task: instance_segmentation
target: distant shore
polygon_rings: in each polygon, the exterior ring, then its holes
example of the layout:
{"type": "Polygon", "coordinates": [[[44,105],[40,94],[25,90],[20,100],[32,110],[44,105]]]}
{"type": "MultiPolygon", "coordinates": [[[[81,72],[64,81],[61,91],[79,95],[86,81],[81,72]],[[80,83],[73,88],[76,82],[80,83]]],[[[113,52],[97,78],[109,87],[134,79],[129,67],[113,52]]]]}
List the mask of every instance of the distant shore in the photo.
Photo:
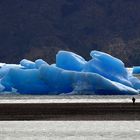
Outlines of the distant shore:
{"type": "Polygon", "coordinates": [[[134,104],[132,103],[131,98],[133,96],[117,96],[104,96],[100,97],[94,96],[68,96],[70,97],[62,96],[10,96],[1,96],[0,99],[0,120],[140,120],[140,97],[136,95],[136,103],[134,104]]]}

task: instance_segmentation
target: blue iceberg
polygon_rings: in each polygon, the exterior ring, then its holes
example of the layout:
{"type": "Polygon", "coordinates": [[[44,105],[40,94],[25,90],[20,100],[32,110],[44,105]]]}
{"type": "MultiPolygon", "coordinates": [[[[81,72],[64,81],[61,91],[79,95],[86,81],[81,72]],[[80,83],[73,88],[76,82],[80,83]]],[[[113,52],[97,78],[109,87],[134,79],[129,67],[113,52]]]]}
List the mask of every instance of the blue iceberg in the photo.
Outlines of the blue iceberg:
{"type": "Polygon", "coordinates": [[[92,56],[92,59],[86,64],[84,69],[83,70],[84,72],[88,72],[97,73],[108,79],[124,84],[124,85],[132,87],[132,83],[128,80],[128,74],[127,70],[124,65],[124,63],[120,60],[116,58],[111,56],[111,55],[101,52],[97,51],[93,51],[89,54],[92,56]]]}
{"type": "Polygon", "coordinates": [[[10,69],[9,73],[1,80],[1,84],[6,88],[3,90],[8,91],[12,91],[12,88],[17,89],[17,92],[23,94],[44,94],[48,93],[48,88],[45,82],[41,79],[40,74],[38,69],[19,69],[13,68],[11,69],[10,69]]]}
{"type": "Polygon", "coordinates": [[[133,68],[133,74],[140,74],[140,66],[136,66],[134,67],[133,68]]]}
{"type": "Polygon", "coordinates": [[[9,70],[12,68],[23,69],[24,67],[20,65],[14,64],[4,64],[0,66],[0,79],[6,75],[7,73],[8,75],[9,70]]]}
{"type": "Polygon", "coordinates": [[[84,66],[86,63],[85,59],[78,55],[74,53],[65,51],[59,51],[56,56],[56,66],[63,69],[67,70],[80,71],[84,68],[84,66]]]}
{"type": "Polygon", "coordinates": [[[83,93],[90,94],[131,94],[137,94],[138,92],[132,88],[116,82],[114,82],[100,75],[95,73],[85,72],[70,71],[66,70],[53,66],[52,66],[45,65],[40,68],[40,72],[44,81],[45,81],[48,86],[48,88],[51,90],[48,92],[52,93],[56,93],[58,94],[63,93],[67,93],[72,92],[75,94],[85,94],[83,93]]]}
{"type": "Polygon", "coordinates": [[[49,93],[55,94],[66,93],[72,92],[73,88],[75,73],[75,72],[62,69],[52,65],[51,66],[47,65],[42,65],[44,66],[41,66],[39,70],[40,72],[41,77],[43,80],[47,85],[49,89],[49,93]]]}
{"type": "Polygon", "coordinates": [[[32,69],[36,68],[36,67],[35,63],[29,60],[25,59],[24,59],[20,61],[20,65],[28,69],[32,69]]]}
{"type": "Polygon", "coordinates": [[[36,68],[40,68],[43,64],[50,65],[48,63],[41,59],[37,59],[35,62],[36,68]]]}
{"type": "Polygon", "coordinates": [[[134,95],[139,93],[140,87],[140,80],[132,75],[125,67],[122,61],[108,54],[98,51],[92,51],[90,54],[92,58],[91,60],[87,61],[82,57],[72,52],[64,51],[59,51],[56,56],[56,64],[49,65],[48,63],[41,59],[36,60],[35,62],[25,59],[21,60],[20,64],[3,64],[0,69],[0,92],[8,91],[12,93],[13,89],[17,91],[18,93],[23,94],[38,94],[55,95],[64,94],[69,95],[74,94],[83,95],[81,94],[96,95],[134,95]]]}

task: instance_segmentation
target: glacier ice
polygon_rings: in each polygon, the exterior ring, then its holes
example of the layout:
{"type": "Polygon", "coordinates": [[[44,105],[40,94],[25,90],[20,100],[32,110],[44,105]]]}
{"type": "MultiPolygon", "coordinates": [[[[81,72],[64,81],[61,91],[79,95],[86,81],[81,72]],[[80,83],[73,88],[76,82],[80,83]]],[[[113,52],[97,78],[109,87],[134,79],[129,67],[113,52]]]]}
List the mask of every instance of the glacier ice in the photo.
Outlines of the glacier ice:
{"type": "Polygon", "coordinates": [[[9,71],[11,68],[22,68],[20,69],[25,68],[23,66],[15,64],[3,64],[2,66],[1,64],[0,71],[0,79],[6,75],[9,71]]]}
{"type": "Polygon", "coordinates": [[[128,77],[129,80],[132,84],[134,89],[140,90],[140,80],[137,78],[131,75],[128,77]]]}
{"type": "Polygon", "coordinates": [[[39,71],[38,69],[17,69],[15,68],[13,69],[14,68],[10,69],[9,73],[1,80],[1,84],[8,90],[6,91],[12,91],[12,88],[17,89],[17,92],[25,94],[25,93],[28,94],[44,94],[48,92],[48,89],[46,83],[42,80],[40,76],[39,71]]]}
{"type": "Polygon", "coordinates": [[[113,82],[100,75],[95,73],[85,72],[70,71],[66,70],[57,67],[45,65],[40,68],[40,72],[44,81],[45,81],[48,86],[50,90],[50,93],[67,93],[72,92],[77,94],[78,93],[85,92],[89,94],[128,94],[137,94],[137,91],[132,88],[126,86],[116,82],[113,82]]]}
{"type": "Polygon", "coordinates": [[[44,64],[48,65],[48,63],[41,59],[37,59],[35,62],[36,68],[40,68],[40,66],[42,66],[44,64]]]}
{"type": "Polygon", "coordinates": [[[41,77],[45,82],[49,88],[49,92],[52,93],[57,93],[55,94],[63,93],[67,93],[72,91],[73,89],[73,85],[75,76],[75,72],[71,71],[68,71],[57,67],[52,65],[53,66],[46,65],[42,65],[44,66],[41,66],[39,70],[40,70],[40,73],[41,77]]]}
{"type": "Polygon", "coordinates": [[[59,51],[56,56],[56,66],[63,69],[68,70],[81,71],[86,63],[85,59],[78,55],[74,53],[65,51],[59,51]]]}
{"type": "Polygon", "coordinates": [[[29,60],[25,59],[24,59],[20,61],[20,65],[23,66],[28,69],[32,69],[36,68],[36,67],[35,63],[29,60]]]}
{"type": "Polygon", "coordinates": [[[1,79],[0,81],[0,92],[4,91],[5,87],[1,84],[1,79]]]}
{"type": "Polygon", "coordinates": [[[128,73],[125,67],[123,62],[120,60],[116,58],[111,56],[111,55],[101,52],[97,51],[93,51],[89,54],[92,56],[92,59],[86,64],[84,69],[83,70],[84,72],[88,72],[97,73],[108,79],[124,84],[124,85],[132,87],[132,83],[128,80],[128,73]]]}
{"type": "Polygon", "coordinates": [[[66,51],[59,51],[56,56],[56,64],[52,64],[50,65],[45,61],[41,59],[37,59],[35,62],[25,59],[21,60],[19,64],[8,64],[0,63],[0,92],[7,91],[12,92],[14,88],[19,94],[38,94],[55,95],[62,94],[62,93],[67,95],[72,94],[76,94],[80,95],[84,94],[105,95],[126,95],[124,94],[133,95],[138,94],[140,89],[140,80],[132,75],[125,67],[122,61],[106,53],[98,51],[91,51],[90,55],[92,56],[91,60],[87,61],[82,57],[72,52],[66,51]]]}
{"type": "Polygon", "coordinates": [[[140,74],[140,66],[136,66],[134,67],[133,68],[133,74],[140,74]]]}

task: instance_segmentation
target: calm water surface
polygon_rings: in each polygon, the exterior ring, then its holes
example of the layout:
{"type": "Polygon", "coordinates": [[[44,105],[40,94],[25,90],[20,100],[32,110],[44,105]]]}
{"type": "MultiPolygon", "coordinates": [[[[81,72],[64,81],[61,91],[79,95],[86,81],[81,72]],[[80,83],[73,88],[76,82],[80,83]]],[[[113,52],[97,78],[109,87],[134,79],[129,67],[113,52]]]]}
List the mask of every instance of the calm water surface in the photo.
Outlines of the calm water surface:
{"type": "Polygon", "coordinates": [[[140,122],[138,121],[13,121],[3,122],[4,121],[0,122],[0,139],[3,140],[54,140],[139,140],[140,138],[140,122]]]}
{"type": "Polygon", "coordinates": [[[63,96],[65,95],[61,95],[53,96],[55,95],[49,96],[45,95],[39,96],[41,95],[22,95],[16,94],[18,95],[8,94],[1,94],[0,97],[0,103],[17,102],[21,102],[28,103],[33,102],[31,103],[35,102],[35,103],[39,102],[43,103],[44,101],[44,103],[55,102],[53,103],[58,102],[56,103],[63,102],[77,102],[75,103],[80,102],[99,102],[97,103],[102,102],[130,102],[132,101],[132,97],[135,97],[136,98],[136,102],[140,102],[140,96],[138,95],[133,96],[123,95],[119,96],[121,95],[104,96],[88,95],[76,95],[70,96],[72,95],[63,96]]]}

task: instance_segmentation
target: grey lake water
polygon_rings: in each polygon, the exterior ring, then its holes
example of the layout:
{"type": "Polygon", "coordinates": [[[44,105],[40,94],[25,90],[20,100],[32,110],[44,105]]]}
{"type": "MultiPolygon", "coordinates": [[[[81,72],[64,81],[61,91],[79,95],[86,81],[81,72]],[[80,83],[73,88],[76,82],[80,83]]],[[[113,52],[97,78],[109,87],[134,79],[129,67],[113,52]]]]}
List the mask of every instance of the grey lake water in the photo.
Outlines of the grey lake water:
{"type": "Polygon", "coordinates": [[[0,123],[0,140],[139,140],[140,138],[140,122],[138,121],[3,121],[1,122],[0,123]]]}
{"type": "Polygon", "coordinates": [[[84,103],[84,102],[88,103],[93,102],[91,103],[102,102],[119,102],[117,103],[126,102],[131,102],[132,97],[134,97],[136,98],[136,102],[140,102],[140,95],[114,95],[108,96],[99,95],[101,96],[93,95],[64,95],[66,96],[62,95],[28,95],[12,94],[1,94],[0,97],[0,103],[18,103],[18,102],[29,103],[61,103],[61,102],[66,103],[70,102],[73,103],[84,103]]]}

